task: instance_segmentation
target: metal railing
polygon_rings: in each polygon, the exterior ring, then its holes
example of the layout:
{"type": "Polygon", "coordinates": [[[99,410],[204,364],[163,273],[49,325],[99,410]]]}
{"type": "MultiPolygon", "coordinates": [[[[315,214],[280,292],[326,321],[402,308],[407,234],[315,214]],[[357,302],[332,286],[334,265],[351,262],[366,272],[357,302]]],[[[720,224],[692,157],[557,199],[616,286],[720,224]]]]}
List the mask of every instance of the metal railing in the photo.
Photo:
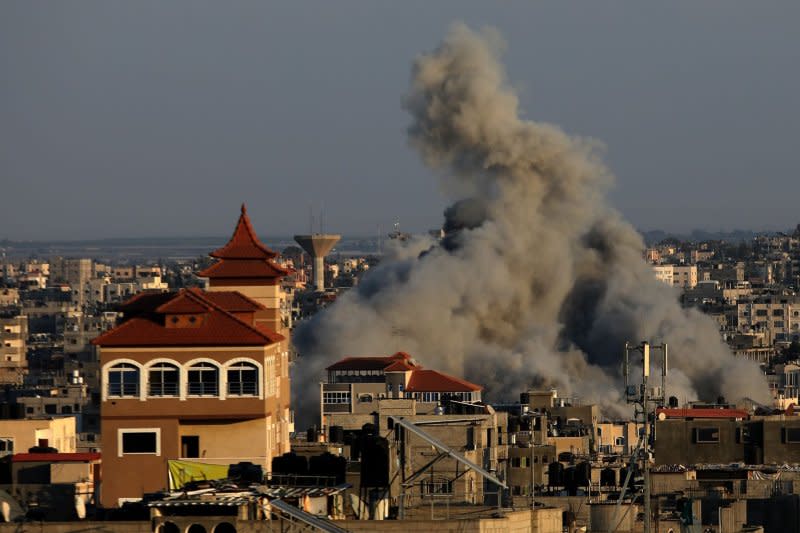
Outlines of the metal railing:
{"type": "Polygon", "coordinates": [[[254,381],[243,381],[241,382],[228,382],[227,393],[228,395],[237,396],[256,396],[258,393],[258,383],[254,381]]]}
{"type": "Polygon", "coordinates": [[[179,387],[178,383],[151,383],[149,385],[148,395],[154,397],[175,397],[179,396],[179,387]]]}
{"type": "Polygon", "coordinates": [[[108,383],[108,395],[111,397],[139,397],[139,385],[137,381],[136,383],[108,383]]]}
{"type": "Polygon", "coordinates": [[[202,382],[189,382],[187,390],[189,396],[218,396],[219,390],[218,383],[214,382],[210,382],[206,383],[202,382]]]}

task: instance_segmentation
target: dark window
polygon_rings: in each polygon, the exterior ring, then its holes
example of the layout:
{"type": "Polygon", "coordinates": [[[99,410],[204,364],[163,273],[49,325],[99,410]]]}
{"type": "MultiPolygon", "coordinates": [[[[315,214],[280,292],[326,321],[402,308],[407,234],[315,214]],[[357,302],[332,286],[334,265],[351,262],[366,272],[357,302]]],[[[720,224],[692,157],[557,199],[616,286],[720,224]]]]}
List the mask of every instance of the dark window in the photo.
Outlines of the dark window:
{"type": "Polygon", "coordinates": [[[187,374],[188,378],[188,394],[194,396],[218,396],[218,384],[219,372],[217,367],[207,363],[199,363],[190,367],[187,374]]]}
{"type": "Polygon", "coordinates": [[[34,408],[32,407],[26,407],[26,413],[29,414],[33,414],[34,412],[34,408]]]}
{"type": "Polygon", "coordinates": [[[228,386],[228,394],[239,396],[256,396],[258,393],[258,369],[255,365],[248,363],[238,363],[228,368],[227,372],[228,386]]]}
{"type": "Polygon", "coordinates": [[[768,314],[766,309],[757,309],[756,312],[756,316],[767,316],[767,314],[768,314]]]}
{"type": "Polygon", "coordinates": [[[200,458],[199,449],[199,436],[181,436],[181,456],[185,458],[200,458]]]}
{"type": "Polygon", "coordinates": [[[122,454],[154,454],[158,453],[157,433],[153,431],[131,432],[126,431],[122,435],[122,454]]]}
{"type": "Polygon", "coordinates": [[[120,363],[110,368],[108,372],[108,397],[138,397],[139,393],[139,368],[134,365],[126,363],[120,363]]]}
{"type": "Polygon", "coordinates": [[[45,404],[44,407],[44,412],[47,414],[57,414],[57,405],[55,404],[45,404]]]}
{"type": "Polygon", "coordinates": [[[72,406],[68,405],[64,405],[63,407],[62,405],[61,412],[63,414],[72,414],[72,406]]]}
{"type": "Polygon", "coordinates": [[[150,368],[149,373],[148,392],[149,396],[160,397],[174,397],[179,395],[179,370],[177,366],[167,363],[158,363],[150,368]]]}
{"type": "Polygon", "coordinates": [[[695,442],[700,443],[718,443],[720,439],[719,434],[719,428],[713,427],[709,427],[707,428],[695,428],[695,442]]]}
{"type": "Polygon", "coordinates": [[[786,443],[800,443],[800,427],[787,427],[786,430],[786,443]]]}

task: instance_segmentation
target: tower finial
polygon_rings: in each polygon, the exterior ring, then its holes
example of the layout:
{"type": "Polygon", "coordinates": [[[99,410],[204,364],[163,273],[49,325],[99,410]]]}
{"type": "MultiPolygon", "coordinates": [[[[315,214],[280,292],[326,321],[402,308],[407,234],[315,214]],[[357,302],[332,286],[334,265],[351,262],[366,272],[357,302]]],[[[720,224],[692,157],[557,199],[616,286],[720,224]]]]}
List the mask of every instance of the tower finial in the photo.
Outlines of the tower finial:
{"type": "Polygon", "coordinates": [[[247,211],[245,203],[243,202],[241,205],[241,214],[243,214],[243,215],[247,213],[247,211]]]}

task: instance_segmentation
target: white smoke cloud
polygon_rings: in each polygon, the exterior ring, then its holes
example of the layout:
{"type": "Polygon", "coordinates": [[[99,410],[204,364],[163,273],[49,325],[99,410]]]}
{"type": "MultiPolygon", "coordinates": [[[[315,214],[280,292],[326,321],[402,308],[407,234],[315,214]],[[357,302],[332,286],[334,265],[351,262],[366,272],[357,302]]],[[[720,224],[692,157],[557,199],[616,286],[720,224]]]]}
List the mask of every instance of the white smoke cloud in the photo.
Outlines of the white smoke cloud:
{"type": "Polygon", "coordinates": [[[622,413],[619,369],[624,341],[659,340],[669,343],[673,372],[667,393],[687,400],[725,395],[729,399],[748,397],[762,401],[768,398],[766,383],[755,364],[734,359],[720,339],[715,322],[700,313],[680,308],[675,290],[657,281],[641,257],[643,243],[635,230],[607,205],[604,195],[613,178],[599,159],[597,142],[569,137],[557,127],[520,118],[518,100],[498,59],[504,45],[495,31],[476,33],[458,23],[435,51],[416,58],[404,106],[412,118],[408,137],[428,165],[442,173],[444,187],[455,203],[446,213],[446,227],[453,231],[444,244],[419,255],[401,255],[367,274],[360,285],[323,312],[298,327],[293,339],[301,355],[294,382],[298,410],[312,409],[318,399],[305,397],[310,385],[322,380],[324,368],[345,355],[384,355],[403,349],[427,366],[461,376],[487,387],[486,398],[511,399],[530,386],[558,387],[561,395],[597,402],[609,413],[622,413]]]}

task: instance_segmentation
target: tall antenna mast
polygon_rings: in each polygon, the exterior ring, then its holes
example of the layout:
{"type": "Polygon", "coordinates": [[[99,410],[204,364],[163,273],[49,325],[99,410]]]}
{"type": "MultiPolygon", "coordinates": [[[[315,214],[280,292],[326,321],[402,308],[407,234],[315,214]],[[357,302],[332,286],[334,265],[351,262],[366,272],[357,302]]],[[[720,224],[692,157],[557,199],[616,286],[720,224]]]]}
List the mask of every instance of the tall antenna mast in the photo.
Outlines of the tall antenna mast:
{"type": "Polygon", "coordinates": [[[644,432],[643,444],[640,451],[644,481],[644,533],[651,533],[651,507],[650,460],[652,449],[650,443],[651,428],[653,421],[652,411],[654,406],[664,405],[666,394],[666,379],[668,371],[668,349],[666,343],[659,345],[650,345],[647,341],[634,346],[626,341],[624,350],[623,369],[626,402],[635,405],[635,419],[641,416],[644,432]],[[660,352],[662,356],[661,373],[661,387],[649,388],[648,381],[651,371],[651,352],[660,352]],[[642,363],[642,380],[638,386],[630,383],[630,356],[631,352],[640,354],[642,363]]]}

